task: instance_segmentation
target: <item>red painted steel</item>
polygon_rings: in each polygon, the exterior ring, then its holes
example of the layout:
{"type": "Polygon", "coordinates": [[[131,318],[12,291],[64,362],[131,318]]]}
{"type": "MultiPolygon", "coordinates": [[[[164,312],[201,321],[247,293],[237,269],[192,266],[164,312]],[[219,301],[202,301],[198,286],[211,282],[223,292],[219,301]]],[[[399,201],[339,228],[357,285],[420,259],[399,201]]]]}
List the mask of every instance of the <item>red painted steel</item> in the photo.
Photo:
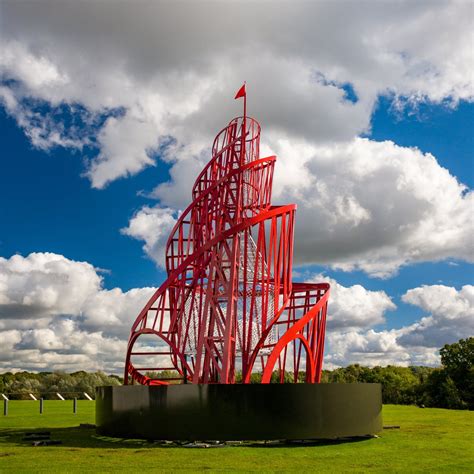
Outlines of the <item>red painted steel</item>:
{"type": "Polygon", "coordinates": [[[262,373],[262,383],[303,380],[308,383],[319,382],[322,370],[326,316],[329,291],[329,284],[292,283],[293,237],[296,205],[271,206],[271,194],[275,156],[259,158],[260,124],[246,115],[246,94],[244,85],[237,95],[244,98],[244,116],[233,119],[216,137],[212,149],[212,158],[199,175],[192,190],[192,203],[179,217],[166,245],[166,269],[169,276],[147,303],[133,324],[127,350],[125,369],[125,384],[136,382],[147,385],[166,384],[177,377],[163,378],[150,376],[149,372],[176,371],[184,383],[236,383],[236,375],[241,383],[250,383],[252,374],[262,373]]]}

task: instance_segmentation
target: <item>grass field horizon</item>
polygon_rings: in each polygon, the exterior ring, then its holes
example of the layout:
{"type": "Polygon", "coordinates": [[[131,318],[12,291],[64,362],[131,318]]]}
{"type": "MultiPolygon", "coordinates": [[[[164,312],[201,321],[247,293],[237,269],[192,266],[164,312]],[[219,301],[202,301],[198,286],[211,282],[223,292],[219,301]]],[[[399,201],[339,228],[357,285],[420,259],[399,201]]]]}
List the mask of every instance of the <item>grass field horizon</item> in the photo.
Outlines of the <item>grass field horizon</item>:
{"type": "Polygon", "coordinates": [[[95,402],[78,401],[78,412],[74,415],[72,411],[72,401],[44,401],[44,415],[39,415],[39,401],[9,401],[9,415],[0,418],[0,472],[115,472],[119,471],[136,472],[144,470],[163,471],[185,470],[190,471],[206,470],[211,471],[252,471],[355,472],[473,472],[474,458],[473,436],[474,432],[474,412],[395,405],[383,405],[384,425],[400,425],[400,429],[382,431],[377,438],[346,442],[324,442],[309,446],[228,446],[204,449],[192,449],[181,447],[167,447],[141,440],[125,440],[100,436],[91,428],[79,428],[79,424],[90,424],[95,422],[95,402]],[[57,446],[33,447],[30,442],[21,440],[26,431],[51,430],[51,438],[61,440],[62,444],[57,446]]]}

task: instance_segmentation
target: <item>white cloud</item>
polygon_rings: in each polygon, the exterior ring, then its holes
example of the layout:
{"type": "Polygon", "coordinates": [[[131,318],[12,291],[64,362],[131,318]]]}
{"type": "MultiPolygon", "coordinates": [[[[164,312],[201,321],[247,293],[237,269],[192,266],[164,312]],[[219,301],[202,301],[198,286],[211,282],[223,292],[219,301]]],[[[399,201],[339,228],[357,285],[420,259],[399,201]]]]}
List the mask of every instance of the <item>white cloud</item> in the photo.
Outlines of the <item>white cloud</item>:
{"type": "Polygon", "coordinates": [[[93,266],[86,262],[74,262],[60,255],[50,253],[33,253],[25,257],[15,255],[8,259],[0,257],[0,303],[3,307],[8,306],[10,313],[14,308],[18,308],[18,313],[14,313],[16,318],[22,317],[21,308],[24,308],[26,318],[33,311],[39,314],[46,312],[53,314],[78,314],[85,300],[99,291],[101,284],[101,278],[97,273],[93,266]]]}
{"type": "Polygon", "coordinates": [[[161,267],[165,267],[165,253],[167,240],[176,222],[175,214],[171,208],[151,207],[146,206],[141,209],[130,219],[129,226],[120,230],[123,234],[145,242],[143,248],[147,255],[155,261],[161,267]]]}
{"type": "Polygon", "coordinates": [[[18,124],[24,131],[27,137],[36,148],[43,150],[48,150],[54,147],[64,147],[74,150],[82,150],[84,146],[93,144],[90,137],[92,129],[96,126],[93,115],[81,107],[72,104],[68,104],[63,107],[71,115],[82,120],[83,124],[80,126],[74,125],[67,126],[62,122],[57,120],[57,112],[61,109],[58,107],[50,110],[38,109],[42,104],[34,100],[26,103],[21,100],[12,88],[0,85],[0,103],[10,115],[14,116],[18,124]]]}
{"type": "MultiPolygon", "coordinates": [[[[460,339],[474,335],[474,286],[465,284],[459,291],[455,288],[441,285],[432,285],[415,288],[407,291],[402,297],[403,301],[417,306],[430,314],[411,324],[398,329],[384,330],[338,329],[328,332],[326,348],[326,367],[344,366],[353,363],[372,366],[377,365],[439,365],[439,350],[443,345],[453,343],[460,339]]],[[[337,295],[335,303],[337,307],[337,295]]]]}
{"type": "Polygon", "coordinates": [[[427,346],[439,346],[456,341],[461,338],[469,337],[474,335],[474,285],[465,285],[459,291],[455,288],[442,285],[426,285],[408,291],[401,297],[404,302],[417,306],[429,314],[408,328],[400,339],[404,344],[412,346],[420,345],[427,346]]]}
{"type": "MultiPolygon", "coordinates": [[[[0,369],[6,370],[19,368],[33,370],[103,370],[121,372],[130,328],[136,316],[156,288],[137,288],[124,292],[118,288],[107,290],[102,288],[101,278],[89,263],[70,260],[63,256],[50,253],[36,253],[23,257],[18,255],[0,261],[0,369]]],[[[430,314],[411,324],[398,329],[378,330],[373,328],[385,322],[386,313],[397,308],[384,291],[370,291],[360,285],[344,286],[319,274],[311,280],[326,280],[331,284],[332,290],[329,306],[325,361],[327,368],[355,363],[367,365],[408,364],[435,365],[439,363],[438,349],[443,345],[474,333],[474,286],[467,285],[459,290],[441,285],[419,287],[408,291],[402,297],[404,302],[416,305],[430,314]]]]}
{"type": "Polygon", "coordinates": [[[74,261],[53,253],[33,253],[25,257],[15,255],[8,259],[0,258],[0,366],[3,370],[18,368],[37,370],[93,370],[102,369],[120,372],[125,354],[127,340],[132,323],[155,289],[151,288],[132,289],[126,292],[118,288],[106,291],[102,286],[102,278],[90,263],[74,261]]]}
{"type": "MultiPolygon", "coordinates": [[[[372,275],[387,277],[406,263],[447,258],[472,259],[472,240],[466,237],[473,229],[471,195],[430,156],[386,142],[378,143],[356,137],[370,129],[372,111],[380,94],[395,94],[395,106],[414,106],[421,101],[456,104],[460,100],[473,100],[473,56],[470,44],[472,5],[462,2],[416,3],[411,2],[371,3],[287,2],[269,11],[267,4],[252,4],[252,15],[238,2],[205,5],[162,2],[141,3],[139,7],[125,3],[106,7],[92,2],[57,5],[47,9],[47,2],[4,2],[0,71],[11,80],[0,92],[4,104],[37,147],[63,146],[80,150],[85,145],[98,146],[97,157],[88,163],[85,174],[97,189],[116,179],[134,174],[155,163],[157,153],[171,164],[171,180],[158,186],[153,193],[163,205],[182,210],[190,200],[190,185],[208,158],[212,137],[242,106],[231,97],[244,79],[248,82],[249,112],[263,122],[263,149],[279,155],[275,180],[275,199],[298,202],[296,262],[330,263],[347,270],[360,268],[372,275]],[[56,120],[54,113],[38,112],[26,98],[55,107],[68,103],[72,114],[87,112],[89,125],[72,131],[56,120]],[[358,98],[355,104],[345,98],[344,85],[351,83],[358,98]],[[98,117],[120,108],[99,127],[98,117]]],[[[155,259],[162,257],[153,250],[155,243],[146,236],[145,250],[155,259]]]]}
{"type": "Polygon", "coordinates": [[[155,288],[147,287],[142,288],[134,288],[124,293],[120,288],[115,288],[111,290],[101,290],[84,302],[82,315],[81,326],[84,330],[93,331],[101,331],[108,336],[114,336],[122,338],[128,337],[132,324],[139,312],[145,305],[155,290],[155,288]]]}
{"type": "MultiPolygon", "coordinates": [[[[325,349],[325,368],[331,369],[353,363],[358,363],[369,366],[394,364],[407,365],[411,362],[410,354],[397,341],[397,331],[374,331],[373,327],[385,323],[385,316],[387,311],[395,310],[396,306],[384,291],[374,291],[368,290],[361,285],[343,286],[335,280],[321,275],[316,275],[308,280],[318,282],[324,281],[330,283],[331,289],[328,310],[325,349]]],[[[424,363],[433,362],[429,360],[424,363]]]]}
{"type": "Polygon", "coordinates": [[[472,211],[474,207],[474,193],[461,184],[429,153],[425,154],[414,148],[400,147],[389,141],[379,142],[357,138],[350,142],[331,146],[311,146],[305,143],[291,149],[285,141],[273,149],[280,157],[276,167],[276,194],[279,202],[297,202],[295,249],[296,262],[327,264],[346,270],[361,269],[372,275],[382,277],[390,276],[401,266],[413,262],[441,260],[451,257],[472,261],[474,253],[474,222],[472,211]]]}
{"type": "Polygon", "coordinates": [[[454,288],[443,285],[426,285],[409,290],[405,293],[402,298],[404,302],[417,306],[437,317],[449,319],[457,319],[462,318],[467,321],[471,319],[474,325],[474,286],[470,285],[465,285],[459,291],[454,288]]]}
{"type": "MultiPolygon", "coordinates": [[[[451,258],[473,261],[474,251],[474,217],[474,193],[460,183],[428,153],[422,153],[418,149],[401,147],[389,141],[377,142],[361,138],[338,144],[316,146],[304,141],[293,142],[264,135],[266,154],[275,154],[279,157],[275,167],[274,202],[296,202],[295,264],[324,264],[348,271],[360,269],[373,276],[385,278],[394,275],[401,266],[416,262],[435,261],[451,258]]],[[[144,207],[130,222],[128,235],[145,241],[145,252],[162,266],[162,251],[154,251],[156,238],[161,248],[164,237],[162,233],[171,228],[171,209],[165,209],[144,207]]],[[[172,168],[173,181],[159,186],[155,191],[162,203],[174,207],[183,206],[191,200],[190,191],[195,171],[187,169],[184,159],[172,168]]]]}
{"type": "MultiPolygon", "coordinates": [[[[197,152],[208,145],[212,135],[240,108],[229,99],[244,78],[248,81],[251,96],[250,111],[263,121],[268,130],[296,139],[319,143],[350,139],[370,127],[370,116],[378,95],[392,92],[413,103],[422,100],[457,102],[461,99],[472,100],[472,51],[470,47],[470,5],[458,2],[414,5],[410,2],[363,4],[288,2],[270,10],[266,4],[252,4],[250,16],[239,1],[220,4],[175,4],[164,1],[141,3],[139,7],[125,3],[104,8],[97,3],[51,4],[44,2],[4,2],[0,67],[5,76],[20,81],[12,86],[17,100],[27,97],[43,100],[54,106],[62,102],[82,104],[92,112],[123,106],[126,112],[123,118],[107,123],[99,137],[100,155],[87,172],[94,186],[101,187],[116,178],[137,172],[154,162],[149,153],[163,135],[172,135],[185,150],[190,147],[197,152]],[[355,104],[345,100],[342,84],[351,82],[360,100],[355,104]]],[[[32,124],[22,123],[28,131],[32,124]]]]}
{"type": "Polygon", "coordinates": [[[131,117],[129,113],[124,116],[116,118],[112,117],[108,118],[106,123],[99,134],[98,139],[101,149],[99,156],[95,159],[87,173],[91,181],[92,186],[96,188],[102,188],[111,181],[123,176],[135,174],[146,166],[154,165],[154,161],[148,154],[159,145],[154,125],[145,123],[139,119],[131,117]]]}
{"type": "Polygon", "coordinates": [[[396,306],[388,295],[383,291],[371,291],[358,284],[347,287],[340,284],[335,280],[321,275],[316,275],[310,279],[315,282],[328,282],[331,286],[330,300],[328,314],[327,327],[328,331],[347,331],[357,329],[366,329],[385,322],[385,313],[391,310],[395,310],[396,306]]]}
{"type": "Polygon", "coordinates": [[[415,365],[434,366],[439,365],[439,347],[427,347],[422,345],[409,347],[402,344],[399,339],[401,330],[389,330],[377,331],[370,329],[366,331],[329,332],[326,339],[325,352],[325,368],[330,369],[356,363],[367,366],[380,366],[393,365],[404,366],[415,365]]]}
{"type": "Polygon", "coordinates": [[[15,77],[21,78],[22,81],[27,89],[36,90],[46,87],[59,87],[67,84],[71,81],[64,73],[60,73],[57,66],[49,58],[44,55],[31,53],[25,45],[17,41],[9,42],[8,48],[3,49],[0,53],[0,64],[15,77]]]}

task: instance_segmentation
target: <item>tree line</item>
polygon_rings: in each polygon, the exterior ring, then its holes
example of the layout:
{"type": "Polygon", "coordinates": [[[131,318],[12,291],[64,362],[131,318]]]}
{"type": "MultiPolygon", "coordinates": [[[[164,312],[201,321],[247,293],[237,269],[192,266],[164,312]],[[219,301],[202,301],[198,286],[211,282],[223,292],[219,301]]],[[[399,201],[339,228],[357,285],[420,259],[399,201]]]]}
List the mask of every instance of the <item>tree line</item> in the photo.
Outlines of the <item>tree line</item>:
{"type": "Polygon", "coordinates": [[[9,372],[0,374],[0,393],[5,394],[10,400],[23,400],[30,399],[30,393],[37,397],[41,397],[45,399],[58,399],[57,393],[61,394],[64,398],[73,398],[86,399],[85,393],[94,398],[95,396],[95,387],[103,385],[121,385],[123,380],[119,377],[114,375],[107,375],[102,372],[89,373],[84,371],[80,371],[72,373],[58,372],[47,372],[33,373],[25,371],[14,373],[9,372]]]}
{"type": "MultiPolygon", "coordinates": [[[[321,383],[381,383],[383,403],[390,404],[400,404],[457,409],[474,409],[474,336],[449,345],[445,345],[440,351],[442,365],[438,368],[418,366],[404,367],[392,366],[368,368],[357,364],[333,370],[323,370],[321,383]]],[[[4,393],[11,399],[27,399],[30,393],[52,399],[57,398],[56,392],[66,395],[74,393],[76,397],[81,398],[85,392],[93,396],[96,386],[105,385],[121,385],[124,379],[115,375],[107,375],[102,372],[91,373],[80,371],[70,374],[59,372],[48,372],[36,373],[24,372],[0,374],[0,393],[4,393]]],[[[159,376],[163,378],[176,377],[177,373],[167,372],[158,374],[148,373],[149,376],[159,376]]],[[[260,383],[261,374],[254,373],[251,380],[252,383],[260,383]]],[[[293,374],[285,373],[284,382],[293,382],[293,374]]],[[[280,381],[279,373],[275,372],[272,382],[280,381]]],[[[298,379],[304,381],[304,372],[300,372],[298,379]]]]}

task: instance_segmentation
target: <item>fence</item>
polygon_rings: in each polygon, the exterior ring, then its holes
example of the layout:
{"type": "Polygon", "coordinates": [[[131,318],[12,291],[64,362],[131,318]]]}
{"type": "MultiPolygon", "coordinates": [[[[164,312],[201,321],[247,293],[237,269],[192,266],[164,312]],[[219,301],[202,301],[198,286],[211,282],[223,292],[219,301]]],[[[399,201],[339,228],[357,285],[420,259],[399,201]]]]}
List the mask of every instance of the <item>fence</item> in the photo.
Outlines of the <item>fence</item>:
{"type": "MultiPolygon", "coordinates": [[[[63,392],[62,394],[58,392],[44,392],[40,394],[28,393],[27,394],[30,398],[35,401],[39,401],[39,413],[42,414],[44,413],[44,395],[51,395],[53,394],[61,401],[73,400],[72,409],[73,413],[76,414],[78,406],[77,402],[78,398],[77,395],[83,396],[90,401],[95,401],[87,392],[63,392]],[[71,395],[75,395],[77,396],[67,399],[66,397],[71,395]]],[[[26,392],[20,392],[18,393],[11,393],[7,395],[2,393],[3,403],[3,415],[8,417],[9,407],[10,396],[20,395],[24,396],[26,392]]]]}

